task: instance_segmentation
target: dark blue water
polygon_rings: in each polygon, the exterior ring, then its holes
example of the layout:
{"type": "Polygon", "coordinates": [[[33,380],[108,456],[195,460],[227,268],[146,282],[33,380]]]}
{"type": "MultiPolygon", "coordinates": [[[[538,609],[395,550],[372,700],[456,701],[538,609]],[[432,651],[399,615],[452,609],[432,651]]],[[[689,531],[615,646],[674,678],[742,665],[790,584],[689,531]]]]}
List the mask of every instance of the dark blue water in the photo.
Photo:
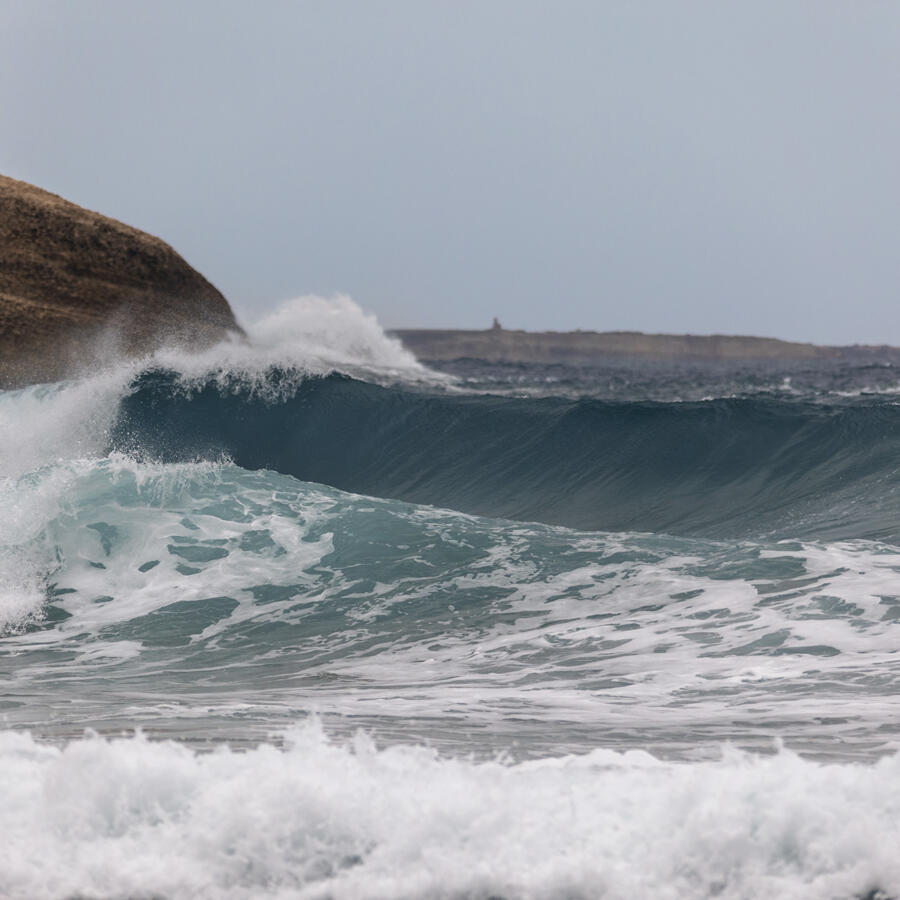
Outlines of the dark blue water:
{"type": "MultiPolygon", "coordinates": [[[[122,403],[109,448],[164,462],[227,457],[245,469],[266,469],[360,493],[446,507],[476,514],[603,531],[647,531],[696,536],[897,540],[900,530],[895,501],[900,444],[900,408],[891,393],[800,395],[762,391],[686,402],[556,397],[541,366],[531,386],[547,395],[527,398],[477,393],[432,393],[368,383],[337,374],[310,379],[279,369],[268,372],[265,392],[254,382],[211,380],[184,386],[175,372],[158,371],[141,374],[122,403]]],[[[849,374],[841,369],[838,385],[845,386],[849,374]]]]}

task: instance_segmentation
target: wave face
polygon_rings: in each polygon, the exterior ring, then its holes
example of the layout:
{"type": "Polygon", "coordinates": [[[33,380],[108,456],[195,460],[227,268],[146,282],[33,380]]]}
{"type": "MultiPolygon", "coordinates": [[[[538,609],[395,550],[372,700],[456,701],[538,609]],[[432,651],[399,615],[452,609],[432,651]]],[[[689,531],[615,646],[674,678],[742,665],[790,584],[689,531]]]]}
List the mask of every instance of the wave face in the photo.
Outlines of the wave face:
{"type": "Polygon", "coordinates": [[[304,380],[295,370],[271,369],[260,382],[237,378],[187,382],[173,371],[145,372],[122,401],[110,447],[167,462],[227,457],[246,469],[264,468],[355,492],[447,507],[474,513],[596,530],[668,532],[696,536],[767,536],[897,540],[900,530],[896,501],[900,458],[900,407],[881,395],[859,402],[824,403],[758,396],[675,403],[436,394],[366,383],[338,374],[304,380]]]}
{"type": "Polygon", "coordinates": [[[348,299],[302,298],[250,329],[251,337],[190,358],[168,351],[138,362],[110,364],[85,380],[0,393],[0,887],[3,898],[430,898],[522,900],[572,898],[867,898],[900,896],[900,753],[900,551],[897,509],[897,377],[889,365],[841,361],[803,370],[623,364],[590,371],[458,361],[449,375],[424,368],[348,299]]]}

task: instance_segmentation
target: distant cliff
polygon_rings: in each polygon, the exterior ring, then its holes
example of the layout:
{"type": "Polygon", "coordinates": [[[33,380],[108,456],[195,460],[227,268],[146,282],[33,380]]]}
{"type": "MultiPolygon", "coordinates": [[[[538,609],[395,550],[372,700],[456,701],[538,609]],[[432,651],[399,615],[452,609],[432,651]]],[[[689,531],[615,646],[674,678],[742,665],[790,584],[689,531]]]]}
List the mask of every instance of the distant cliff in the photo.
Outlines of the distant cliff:
{"type": "Polygon", "coordinates": [[[98,356],[143,354],[167,342],[194,349],[218,341],[230,331],[241,331],[224,296],[162,240],[69,202],[53,194],[23,182],[0,175],[0,387],[60,379],[97,363],[98,356]]]}
{"type": "Polygon", "coordinates": [[[797,359],[837,358],[843,355],[842,349],[759,337],[646,334],[638,332],[526,332],[495,327],[487,330],[446,330],[402,329],[391,332],[420,359],[437,362],[468,358],[497,362],[592,364],[609,358],[684,359],[704,360],[797,359]]]}

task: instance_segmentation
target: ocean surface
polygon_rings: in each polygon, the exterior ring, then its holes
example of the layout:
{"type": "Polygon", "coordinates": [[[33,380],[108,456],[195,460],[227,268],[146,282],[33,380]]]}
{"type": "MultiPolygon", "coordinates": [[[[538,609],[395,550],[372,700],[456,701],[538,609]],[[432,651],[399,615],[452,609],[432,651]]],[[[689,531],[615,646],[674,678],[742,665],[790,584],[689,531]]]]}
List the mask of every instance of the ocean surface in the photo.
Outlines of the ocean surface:
{"type": "Polygon", "coordinates": [[[594,368],[454,362],[440,372],[418,362],[348,298],[294,300],[249,329],[250,337],[192,356],[166,351],[139,362],[107,364],[83,379],[0,394],[0,898],[435,898],[480,900],[558,898],[841,898],[900,896],[900,376],[890,360],[725,364],[626,363],[594,368]]]}

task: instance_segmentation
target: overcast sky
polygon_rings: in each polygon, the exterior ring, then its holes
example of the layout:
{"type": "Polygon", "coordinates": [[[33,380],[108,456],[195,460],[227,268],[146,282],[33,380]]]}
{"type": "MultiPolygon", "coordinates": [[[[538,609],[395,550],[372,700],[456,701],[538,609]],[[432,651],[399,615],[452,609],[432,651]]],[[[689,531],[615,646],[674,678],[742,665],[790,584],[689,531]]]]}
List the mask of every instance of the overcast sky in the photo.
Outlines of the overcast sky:
{"type": "Polygon", "coordinates": [[[496,314],[506,327],[758,334],[828,343],[900,343],[900,2],[885,0],[582,2],[514,0],[300,2],[197,0],[0,0],[0,170],[163,237],[223,291],[246,322],[290,296],[347,292],[388,326],[487,327],[496,314]]]}

